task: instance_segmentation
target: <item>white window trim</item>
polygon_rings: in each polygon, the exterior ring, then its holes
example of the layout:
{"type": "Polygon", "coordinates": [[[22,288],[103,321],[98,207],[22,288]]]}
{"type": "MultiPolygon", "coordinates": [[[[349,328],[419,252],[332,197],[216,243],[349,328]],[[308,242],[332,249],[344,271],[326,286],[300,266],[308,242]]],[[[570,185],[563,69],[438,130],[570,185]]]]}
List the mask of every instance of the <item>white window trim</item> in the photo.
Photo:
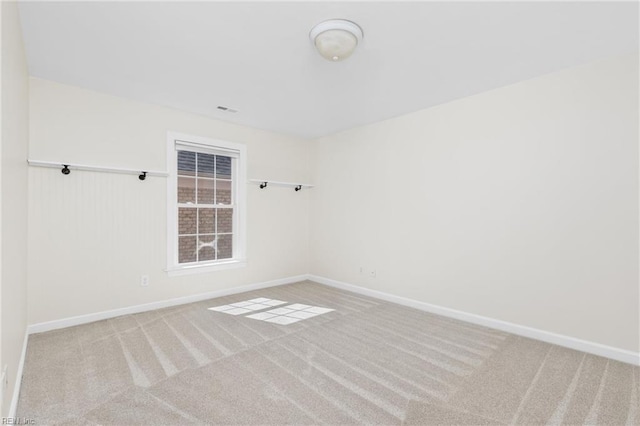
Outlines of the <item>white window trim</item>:
{"type": "Polygon", "coordinates": [[[173,132],[167,132],[167,167],[169,174],[167,181],[167,267],[165,271],[171,276],[210,272],[215,271],[242,267],[246,265],[246,165],[246,146],[238,143],[173,132]],[[229,150],[237,153],[238,159],[232,189],[235,195],[233,230],[233,259],[228,259],[198,264],[178,264],[178,257],[177,172],[177,158],[176,141],[192,145],[195,151],[199,147],[203,149],[224,150],[229,150]]]}

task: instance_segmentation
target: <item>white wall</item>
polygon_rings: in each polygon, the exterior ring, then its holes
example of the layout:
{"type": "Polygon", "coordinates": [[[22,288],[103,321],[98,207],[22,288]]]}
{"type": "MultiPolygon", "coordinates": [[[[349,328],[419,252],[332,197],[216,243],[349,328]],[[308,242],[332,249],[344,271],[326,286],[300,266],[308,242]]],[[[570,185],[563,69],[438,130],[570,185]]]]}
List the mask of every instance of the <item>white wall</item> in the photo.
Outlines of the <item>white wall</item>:
{"type": "Polygon", "coordinates": [[[1,82],[0,87],[1,97],[0,182],[0,233],[1,237],[0,260],[1,339],[0,368],[8,366],[9,385],[2,401],[2,416],[7,416],[16,381],[16,376],[27,324],[27,241],[27,171],[26,164],[28,141],[28,78],[26,61],[16,2],[3,2],[1,4],[1,82]]]}
{"type": "MultiPolygon", "coordinates": [[[[65,177],[59,170],[29,167],[29,320],[31,324],[130,306],[308,273],[308,222],[309,192],[273,187],[261,191],[255,184],[247,187],[248,266],[244,268],[170,278],[163,270],[166,266],[166,180],[150,177],[142,183],[136,176],[76,171],[65,177]],[[150,287],[140,287],[141,274],[150,275],[150,287]]],[[[248,178],[308,182],[308,142],[293,137],[257,130],[171,109],[135,102],[53,82],[32,78],[30,93],[31,131],[29,157],[38,160],[166,171],[165,163],[167,130],[243,143],[247,146],[248,178]]]]}
{"type": "Polygon", "coordinates": [[[314,187],[311,203],[311,270],[313,274],[434,304],[637,352],[639,348],[638,221],[638,56],[631,55],[562,71],[400,117],[319,139],[314,146],[314,187]],[[377,272],[376,279],[366,276],[371,269],[377,272]]]}

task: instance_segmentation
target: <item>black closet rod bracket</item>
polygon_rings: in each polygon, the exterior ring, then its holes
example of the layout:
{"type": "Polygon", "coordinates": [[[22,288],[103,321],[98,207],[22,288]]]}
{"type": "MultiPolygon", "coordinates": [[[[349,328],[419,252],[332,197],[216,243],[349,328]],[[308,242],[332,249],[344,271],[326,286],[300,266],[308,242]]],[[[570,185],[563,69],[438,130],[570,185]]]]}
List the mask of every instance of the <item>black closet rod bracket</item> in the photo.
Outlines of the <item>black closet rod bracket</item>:
{"type": "Polygon", "coordinates": [[[148,176],[163,177],[168,177],[169,173],[162,171],[141,171],[141,169],[130,169],[89,165],[74,164],[57,162],[33,160],[29,159],[28,162],[29,166],[43,167],[48,168],[60,168],[62,165],[61,173],[68,176],[71,172],[71,169],[83,171],[103,172],[121,174],[133,174],[138,176],[139,180],[144,181],[148,176]]]}
{"type": "Polygon", "coordinates": [[[260,189],[264,189],[268,186],[277,186],[293,188],[297,192],[303,189],[313,188],[314,185],[302,183],[292,182],[288,182],[276,181],[261,179],[249,179],[249,182],[255,184],[257,183],[260,189]]]}

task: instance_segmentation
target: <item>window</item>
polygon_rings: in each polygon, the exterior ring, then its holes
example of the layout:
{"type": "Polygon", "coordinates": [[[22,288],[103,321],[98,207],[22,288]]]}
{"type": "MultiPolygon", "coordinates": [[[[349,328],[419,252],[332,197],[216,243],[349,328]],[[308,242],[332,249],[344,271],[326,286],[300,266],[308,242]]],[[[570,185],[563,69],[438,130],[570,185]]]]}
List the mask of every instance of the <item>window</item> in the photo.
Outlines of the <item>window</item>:
{"type": "Polygon", "coordinates": [[[170,133],[168,140],[168,159],[170,170],[168,186],[168,242],[168,269],[169,273],[201,272],[244,264],[244,213],[245,149],[243,145],[222,141],[170,133]]]}

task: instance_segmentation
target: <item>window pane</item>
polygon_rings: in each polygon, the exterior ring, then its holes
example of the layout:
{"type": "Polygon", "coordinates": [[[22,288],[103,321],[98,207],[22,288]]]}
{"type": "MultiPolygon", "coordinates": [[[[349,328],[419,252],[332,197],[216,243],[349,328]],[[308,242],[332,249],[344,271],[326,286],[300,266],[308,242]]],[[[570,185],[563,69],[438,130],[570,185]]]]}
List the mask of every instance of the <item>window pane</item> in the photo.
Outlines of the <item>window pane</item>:
{"type": "Polygon", "coordinates": [[[197,192],[198,198],[197,200],[198,204],[214,204],[214,180],[204,179],[198,179],[198,188],[197,192]]]}
{"type": "Polygon", "coordinates": [[[231,204],[231,181],[221,180],[216,180],[216,204],[231,204]]]}
{"type": "Polygon", "coordinates": [[[179,263],[194,262],[196,261],[196,237],[194,236],[192,237],[179,237],[179,250],[178,255],[179,259],[179,263]]]}
{"type": "Polygon", "coordinates": [[[177,145],[177,206],[169,206],[178,209],[177,236],[172,237],[178,239],[177,255],[179,264],[183,264],[233,259],[233,239],[235,206],[231,207],[235,197],[233,176],[234,168],[242,159],[211,153],[190,151],[189,148],[177,145]]]}
{"type": "Polygon", "coordinates": [[[178,203],[195,203],[195,178],[182,177],[178,177],[178,203]]]}
{"type": "Polygon", "coordinates": [[[200,234],[211,234],[215,233],[215,209],[198,208],[198,220],[199,226],[198,230],[200,234]]]}
{"type": "Polygon", "coordinates": [[[218,259],[227,259],[232,258],[233,252],[232,247],[232,243],[233,239],[231,234],[225,234],[223,235],[218,235],[218,240],[217,244],[218,248],[218,259]]]}
{"type": "Polygon", "coordinates": [[[198,177],[206,177],[213,178],[214,176],[215,156],[210,154],[198,153],[197,156],[197,161],[198,177]]]}
{"type": "Polygon", "coordinates": [[[231,173],[232,161],[231,157],[217,156],[216,159],[216,178],[231,179],[231,173]]]}
{"type": "Polygon", "coordinates": [[[196,153],[188,151],[178,151],[178,175],[191,176],[195,176],[195,165],[196,153]]]}
{"type": "Polygon", "coordinates": [[[232,223],[233,209],[227,208],[217,209],[217,233],[228,233],[232,232],[232,223]]]}
{"type": "Polygon", "coordinates": [[[215,260],[216,250],[216,241],[213,235],[200,235],[198,241],[198,261],[206,261],[215,260]]]}
{"type": "Polygon", "coordinates": [[[179,235],[190,234],[197,234],[196,219],[196,208],[179,208],[179,235]]]}

